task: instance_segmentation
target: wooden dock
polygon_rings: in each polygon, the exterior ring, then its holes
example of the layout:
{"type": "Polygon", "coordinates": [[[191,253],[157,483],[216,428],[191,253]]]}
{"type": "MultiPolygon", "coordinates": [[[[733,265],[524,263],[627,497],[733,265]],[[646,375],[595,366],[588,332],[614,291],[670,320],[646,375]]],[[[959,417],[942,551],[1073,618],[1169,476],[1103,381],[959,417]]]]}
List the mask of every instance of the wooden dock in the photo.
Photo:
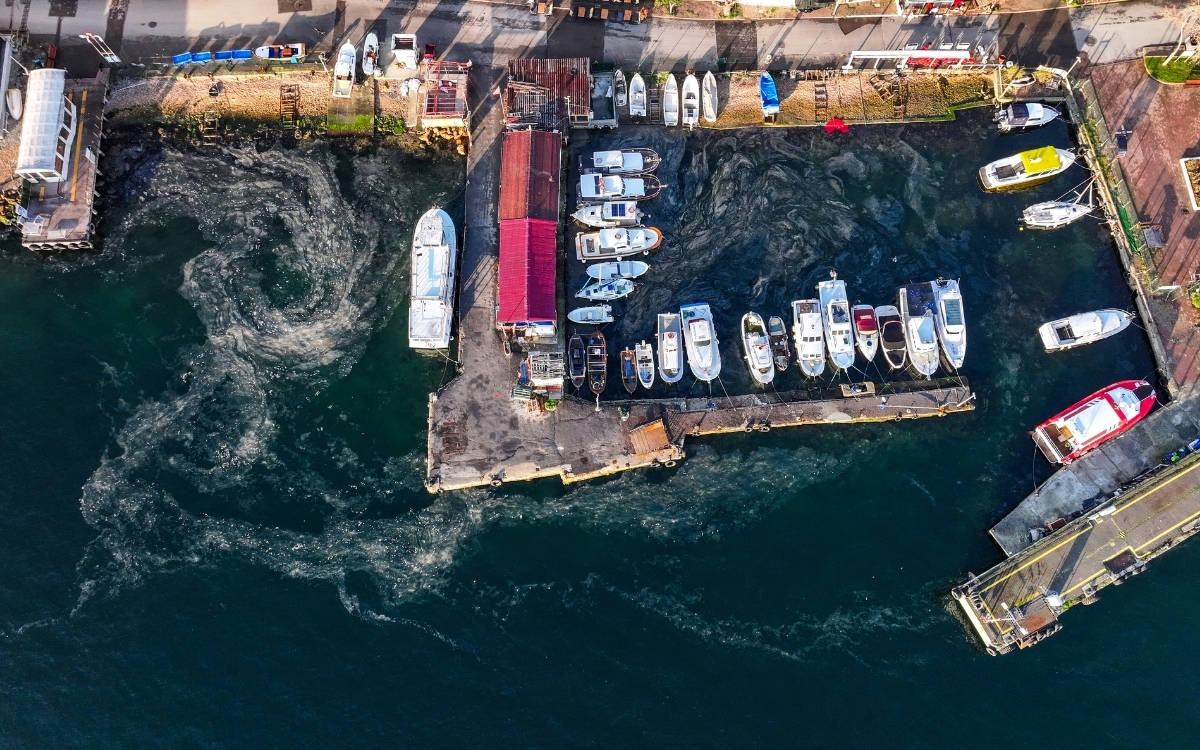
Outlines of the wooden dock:
{"type": "Polygon", "coordinates": [[[1144,480],[1104,502],[981,575],[974,576],[951,592],[990,654],[1000,654],[1032,645],[1061,630],[1060,614],[1073,605],[1094,603],[1099,589],[1118,584],[1143,571],[1148,562],[1200,529],[1200,455],[1196,452],[1175,465],[1144,480]]]}

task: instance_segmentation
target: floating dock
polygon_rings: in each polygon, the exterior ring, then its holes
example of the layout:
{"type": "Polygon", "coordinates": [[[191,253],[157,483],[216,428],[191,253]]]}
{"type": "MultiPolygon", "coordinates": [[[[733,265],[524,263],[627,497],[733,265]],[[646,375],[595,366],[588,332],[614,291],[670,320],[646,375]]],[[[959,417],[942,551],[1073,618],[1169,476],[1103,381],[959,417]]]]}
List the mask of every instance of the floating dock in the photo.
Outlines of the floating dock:
{"type": "Polygon", "coordinates": [[[1148,562],[1200,530],[1200,453],[1194,453],[1168,469],[1152,475],[1039,540],[983,574],[974,576],[951,592],[990,654],[1001,654],[1038,643],[1061,629],[1060,614],[1073,605],[1095,603],[1099,589],[1118,584],[1143,571],[1148,562]]]}

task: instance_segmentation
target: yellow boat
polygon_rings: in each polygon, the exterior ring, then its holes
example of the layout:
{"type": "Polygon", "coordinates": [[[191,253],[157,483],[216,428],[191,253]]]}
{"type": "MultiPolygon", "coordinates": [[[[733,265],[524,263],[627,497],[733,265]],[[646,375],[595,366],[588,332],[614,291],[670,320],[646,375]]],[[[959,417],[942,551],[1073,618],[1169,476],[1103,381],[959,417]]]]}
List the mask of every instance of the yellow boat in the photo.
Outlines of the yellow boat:
{"type": "Polygon", "coordinates": [[[979,169],[979,180],[984,190],[991,192],[1024,188],[1044,183],[1070,168],[1076,160],[1075,154],[1071,151],[1050,146],[1028,150],[990,163],[979,169]]]}

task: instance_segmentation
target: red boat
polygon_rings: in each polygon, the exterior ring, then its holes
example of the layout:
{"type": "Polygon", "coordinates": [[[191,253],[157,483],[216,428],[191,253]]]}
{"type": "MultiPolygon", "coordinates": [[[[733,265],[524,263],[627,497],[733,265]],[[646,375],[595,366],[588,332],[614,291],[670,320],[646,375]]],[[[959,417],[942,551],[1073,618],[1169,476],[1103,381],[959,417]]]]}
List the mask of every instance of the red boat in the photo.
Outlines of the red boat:
{"type": "Polygon", "coordinates": [[[1103,388],[1038,426],[1033,432],[1034,441],[1049,461],[1060,464],[1068,464],[1106,441],[1127,430],[1150,413],[1156,400],[1156,392],[1146,380],[1125,380],[1103,388]]]}

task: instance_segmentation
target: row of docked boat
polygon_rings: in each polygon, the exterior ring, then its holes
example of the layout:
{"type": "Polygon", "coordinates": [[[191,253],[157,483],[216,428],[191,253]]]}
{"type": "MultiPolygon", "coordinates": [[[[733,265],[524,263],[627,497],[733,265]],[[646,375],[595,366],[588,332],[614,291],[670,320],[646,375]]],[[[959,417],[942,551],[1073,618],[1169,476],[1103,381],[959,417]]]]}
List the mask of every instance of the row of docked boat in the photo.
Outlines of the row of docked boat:
{"type": "MultiPolygon", "coordinates": [[[[711,71],[705,73],[701,80],[691,73],[685,75],[681,88],[674,74],[668,74],[661,90],[661,108],[663,124],[669,127],[682,126],[691,129],[697,125],[701,117],[708,123],[715,123],[719,109],[719,95],[715,75],[711,71]]],[[[647,117],[650,109],[646,83],[640,74],[634,74],[628,85],[628,104],[630,117],[647,117]]],[[[621,71],[615,72],[618,105],[622,104],[620,91],[625,90],[625,78],[621,71]]]]}

